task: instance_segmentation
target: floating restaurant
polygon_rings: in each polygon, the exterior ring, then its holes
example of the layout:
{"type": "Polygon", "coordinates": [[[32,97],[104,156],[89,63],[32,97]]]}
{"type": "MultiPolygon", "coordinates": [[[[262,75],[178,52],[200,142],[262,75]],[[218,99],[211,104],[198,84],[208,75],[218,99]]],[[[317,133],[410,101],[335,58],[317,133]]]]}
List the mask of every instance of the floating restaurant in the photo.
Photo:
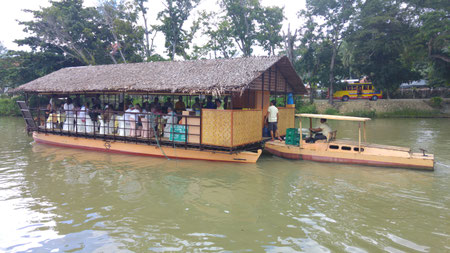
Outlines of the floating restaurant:
{"type": "Polygon", "coordinates": [[[73,67],[62,69],[18,87],[13,91],[25,93],[26,101],[18,101],[28,129],[33,135],[34,140],[39,143],[98,151],[173,158],[252,163],[257,161],[262,152],[264,119],[271,100],[275,99],[278,103],[279,115],[279,134],[285,135],[286,129],[294,127],[295,106],[286,104],[288,94],[303,94],[307,91],[286,55],[281,57],[258,57],[206,60],[156,62],[125,64],[73,67]]]}

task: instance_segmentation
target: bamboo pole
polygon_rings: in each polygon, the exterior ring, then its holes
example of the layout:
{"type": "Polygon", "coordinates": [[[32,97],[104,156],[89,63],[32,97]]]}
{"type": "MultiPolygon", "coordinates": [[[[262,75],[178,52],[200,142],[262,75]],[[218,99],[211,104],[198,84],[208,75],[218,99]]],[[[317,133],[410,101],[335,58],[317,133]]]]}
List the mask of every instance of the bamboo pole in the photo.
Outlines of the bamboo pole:
{"type": "Polygon", "coordinates": [[[302,141],[302,122],[300,117],[299,120],[299,124],[300,134],[300,138],[299,147],[301,147],[302,141]]]}
{"type": "Polygon", "coordinates": [[[363,130],[364,142],[368,142],[366,140],[366,123],[364,120],[363,125],[363,130]]]}
{"type": "Polygon", "coordinates": [[[361,153],[361,123],[358,123],[359,129],[359,133],[358,148],[358,153],[361,153]]]}

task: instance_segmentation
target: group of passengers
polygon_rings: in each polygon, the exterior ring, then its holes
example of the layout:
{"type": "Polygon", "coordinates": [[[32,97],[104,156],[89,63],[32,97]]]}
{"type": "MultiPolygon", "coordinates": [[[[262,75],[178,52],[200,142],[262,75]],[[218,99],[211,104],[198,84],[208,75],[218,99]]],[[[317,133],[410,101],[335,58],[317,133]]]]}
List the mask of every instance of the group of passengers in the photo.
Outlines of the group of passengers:
{"type": "MultiPolygon", "coordinates": [[[[47,120],[46,129],[53,129],[58,128],[67,131],[76,131],[80,133],[117,134],[122,136],[145,137],[152,137],[157,133],[158,127],[164,130],[164,137],[169,137],[172,130],[172,126],[179,123],[181,119],[182,111],[188,110],[182,96],[178,96],[178,101],[173,105],[171,97],[167,97],[165,103],[160,103],[157,96],[151,103],[147,102],[139,103],[120,103],[118,108],[124,108],[124,110],[114,110],[113,105],[106,103],[102,105],[99,94],[89,102],[87,100],[82,104],[79,99],[72,100],[70,97],[66,99],[65,103],[58,106],[55,98],[51,98],[46,110],[47,120]]],[[[209,109],[230,109],[231,107],[226,96],[223,105],[221,99],[216,99],[214,103],[212,96],[208,96],[202,103],[197,96],[190,110],[194,111],[198,113],[202,108],[209,109]]]]}

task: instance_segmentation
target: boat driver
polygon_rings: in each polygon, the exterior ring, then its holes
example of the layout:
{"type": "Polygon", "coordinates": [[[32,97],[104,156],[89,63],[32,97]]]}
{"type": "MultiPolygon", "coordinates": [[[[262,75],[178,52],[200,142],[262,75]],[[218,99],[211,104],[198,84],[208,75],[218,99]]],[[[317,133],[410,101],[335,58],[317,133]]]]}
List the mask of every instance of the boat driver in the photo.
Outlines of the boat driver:
{"type": "Polygon", "coordinates": [[[320,123],[318,127],[316,128],[310,128],[309,130],[316,134],[315,135],[312,139],[313,142],[317,140],[327,140],[330,132],[332,131],[328,124],[327,125],[326,120],[327,119],[323,118],[321,120],[320,118],[320,123]]]}

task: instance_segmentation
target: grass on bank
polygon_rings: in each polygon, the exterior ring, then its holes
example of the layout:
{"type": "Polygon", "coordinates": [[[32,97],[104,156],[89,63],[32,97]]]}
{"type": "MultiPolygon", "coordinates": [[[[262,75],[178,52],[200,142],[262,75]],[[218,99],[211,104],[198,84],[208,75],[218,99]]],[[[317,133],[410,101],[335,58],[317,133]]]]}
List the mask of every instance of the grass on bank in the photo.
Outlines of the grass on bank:
{"type": "Polygon", "coordinates": [[[16,101],[17,101],[19,97],[12,97],[4,96],[0,96],[0,116],[21,116],[21,113],[18,106],[17,107],[16,101]]]}
{"type": "Polygon", "coordinates": [[[442,115],[438,110],[428,111],[422,110],[402,109],[404,110],[393,111],[395,112],[376,113],[376,117],[381,118],[431,118],[438,117],[442,115]]]}
{"type": "MultiPolygon", "coordinates": [[[[333,108],[328,108],[322,113],[329,115],[340,115],[360,117],[373,118],[428,118],[441,117],[442,115],[438,110],[428,111],[424,110],[420,110],[404,109],[396,111],[391,112],[387,112],[381,113],[374,110],[359,110],[346,113],[340,113],[337,109],[333,108]]],[[[313,105],[304,105],[296,109],[296,113],[311,113],[315,114],[318,113],[316,107],[313,105]]]]}

